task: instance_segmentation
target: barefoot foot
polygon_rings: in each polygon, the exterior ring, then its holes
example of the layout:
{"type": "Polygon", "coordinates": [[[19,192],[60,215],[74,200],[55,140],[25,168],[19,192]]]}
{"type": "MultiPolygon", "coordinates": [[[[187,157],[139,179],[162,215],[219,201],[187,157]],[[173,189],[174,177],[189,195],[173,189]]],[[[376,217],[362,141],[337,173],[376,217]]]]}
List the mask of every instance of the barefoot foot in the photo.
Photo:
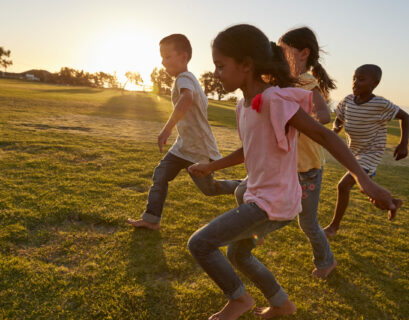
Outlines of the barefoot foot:
{"type": "Polygon", "coordinates": [[[334,227],[330,225],[326,227],[323,230],[328,240],[329,239],[335,237],[336,234],[338,230],[339,229],[334,227]]]}
{"type": "Polygon", "coordinates": [[[287,299],[281,306],[275,306],[256,308],[254,312],[255,315],[260,317],[264,319],[268,319],[280,316],[285,316],[294,314],[296,311],[296,307],[294,303],[287,299]]]}
{"type": "Polygon", "coordinates": [[[315,268],[312,272],[313,273],[311,274],[317,278],[323,279],[327,277],[333,270],[337,265],[337,262],[334,258],[334,261],[332,265],[328,267],[319,269],[315,268]]]}
{"type": "Polygon", "coordinates": [[[160,224],[158,222],[157,224],[151,223],[141,219],[140,220],[136,220],[129,218],[127,219],[127,223],[131,225],[136,228],[144,228],[152,230],[157,230],[160,228],[160,224]]]}
{"type": "Polygon", "coordinates": [[[393,220],[396,216],[397,210],[402,206],[403,202],[401,199],[394,199],[392,200],[395,206],[395,209],[393,210],[389,210],[388,213],[388,220],[393,220]]]}
{"type": "Polygon", "coordinates": [[[233,320],[237,319],[244,313],[248,311],[252,308],[254,304],[254,300],[248,293],[244,293],[240,298],[233,300],[229,300],[222,310],[217,313],[212,315],[208,320],[233,320]]]}

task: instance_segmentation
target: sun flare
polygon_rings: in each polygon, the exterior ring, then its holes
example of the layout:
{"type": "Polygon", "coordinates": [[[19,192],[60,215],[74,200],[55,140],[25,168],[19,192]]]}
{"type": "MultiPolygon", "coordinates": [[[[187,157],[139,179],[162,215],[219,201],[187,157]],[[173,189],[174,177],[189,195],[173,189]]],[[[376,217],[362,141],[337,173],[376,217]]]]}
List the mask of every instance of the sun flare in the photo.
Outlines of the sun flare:
{"type": "MultiPolygon", "coordinates": [[[[150,77],[153,68],[160,66],[161,62],[158,46],[156,39],[143,31],[109,30],[96,39],[91,49],[93,53],[90,58],[89,67],[95,71],[102,71],[111,73],[115,72],[119,82],[123,85],[126,81],[125,73],[128,71],[140,73],[142,77],[144,86],[148,86],[151,84],[150,77]]],[[[142,88],[129,83],[125,87],[130,90],[139,90],[142,88]]]]}

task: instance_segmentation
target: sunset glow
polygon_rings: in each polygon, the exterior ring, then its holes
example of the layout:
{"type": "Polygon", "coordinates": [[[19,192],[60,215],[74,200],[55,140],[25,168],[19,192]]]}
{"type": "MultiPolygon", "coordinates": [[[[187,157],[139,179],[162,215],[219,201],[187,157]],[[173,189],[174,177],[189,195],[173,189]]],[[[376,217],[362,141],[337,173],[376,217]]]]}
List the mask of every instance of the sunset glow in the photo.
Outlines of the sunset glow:
{"type": "Polygon", "coordinates": [[[405,89],[409,84],[407,78],[401,76],[409,71],[406,54],[409,49],[409,42],[401,40],[407,38],[409,1],[397,0],[390,3],[379,0],[369,1],[345,0],[342,5],[338,2],[320,0],[314,3],[302,1],[271,1],[259,0],[242,4],[235,1],[196,1],[178,0],[174,2],[130,0],[120,0],[102,5],[97,0],[49,1],[51,0],[35,1],[14,0],[6,3],[4,15],[0,21],[1,45],[10,50],[13,64],[7,71],[22,72],[32,69],[42,69],[57,73],[63,66],[92,73],[101,71],[112,74],[116,72],[117,78],[124,84],[126,71],[139,72],[146,85],[150,85],[150,75],[153,69],[161,66],[158,43],[160,39],[172,33],[183,33],[190,39],[193,49],[193,56],[188,68],[199,78],[202,73],[213,69],[210,45],[217,33],[227,27],[239,23],[256,24],[272,41],[277,41],[282,34],[291,28],[307,25],[315,31],[323,50],[329,54],[322,54],[322,62],[327,71],[337,81],[337,89],[332,91],[331,97],[337,102],[351,92],[352,73],[360,64],[375,63],[383,68],[383,78],[375,93],[384,96],[401,106],[409,109],[409,99],[405,89]],[[380,24],[381,20],[389,23],[380,24]]]}
{"type": "MultiPolygon", "coordinates": [[[[87,64],[90,71],[95,72],[102,70],[106,72],[112,73],[116,72],[118,79],[121,83],[126,83],[125,73],[128,71],[139,72],[143,79],[145,85],[150,85],[150,75],[154,67],[160,66],[161,62],[158,50],[158,45],[149,35],[136,31],[116,29],[114,30],[106,30],[97,35],[94,40],[90,42],[88,50],[89,57],[87,64]]],[[[139,88],[134,85],[128,84],[127,89],[131,90],[139,88]]]]}

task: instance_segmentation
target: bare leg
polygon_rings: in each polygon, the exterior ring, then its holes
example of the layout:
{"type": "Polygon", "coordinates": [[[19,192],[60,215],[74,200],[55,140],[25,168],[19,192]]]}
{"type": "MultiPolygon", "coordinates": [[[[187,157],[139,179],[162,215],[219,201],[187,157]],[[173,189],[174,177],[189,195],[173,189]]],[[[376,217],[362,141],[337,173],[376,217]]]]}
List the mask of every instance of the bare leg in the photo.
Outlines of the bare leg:
{"type": "Polygon", "coordinates": [[[294,303],[287,299],[281,306],[273,306],[257,308],[255,309],[254,314],[264,319],[268,319],[280,316],[285,316],[294,314],[296,311],[296,307],[294,303]]]}
{"type": "Polygon", "coordinates": [[[337,192],[337,199],[336,206],[334,212],[334,216],[332,222],[328,226],[323,229],[328,239],[329,238],[334,237],[339,229],[340,223],[343,217],[349,202],[350,191],[355,184],[355,181],[352,176],[347,172],[340,181],[338,185],[337,192]]]}
{"type": "Polygon", "coordinates": [[[127,222],[129,224],[136,228],[144,228],[152,230],[157,230],[160,228],[160,224],[158,223],[151,223],[146,221],[142,219],[136,220],[129,218],[128,217],[127,222]]]}
{"type": "Polygon", "coordinates": [[[254,300],[248,293],[244,293],[240,298],[233,300],[229,300],[222,310],[208,318],[211,320],[232,320],[237,319],[244,313],[248,311],[252,308],[254,304],[254,300]]]}

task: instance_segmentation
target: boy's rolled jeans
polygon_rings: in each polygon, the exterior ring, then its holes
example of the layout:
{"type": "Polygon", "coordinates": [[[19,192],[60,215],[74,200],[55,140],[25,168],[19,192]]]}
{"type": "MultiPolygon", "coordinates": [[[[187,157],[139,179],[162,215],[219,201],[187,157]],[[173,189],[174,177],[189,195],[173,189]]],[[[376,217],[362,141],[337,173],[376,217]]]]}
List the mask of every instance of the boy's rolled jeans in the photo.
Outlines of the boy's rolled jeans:
{"type": "MultiPolygon", "coordinates": [[[[182,169],[186,169],[194,163],[178,157],[169,152],[168,152],[155,169],[153,176],[153,184],[149,191],[146,209],[142,216],[142,219],[151,223],[160,223],[163,208],[167,195],[168,187],[168,183],[174,179],[182,169]]],[[[240,184],[241,180],[216,180],[213,178],[213,174],[203,177],[198,177],[194,176],[189,173],[196,185],[206,196],[212,196],[226,194],[233,194],[236,187],[240,184]]]]}

